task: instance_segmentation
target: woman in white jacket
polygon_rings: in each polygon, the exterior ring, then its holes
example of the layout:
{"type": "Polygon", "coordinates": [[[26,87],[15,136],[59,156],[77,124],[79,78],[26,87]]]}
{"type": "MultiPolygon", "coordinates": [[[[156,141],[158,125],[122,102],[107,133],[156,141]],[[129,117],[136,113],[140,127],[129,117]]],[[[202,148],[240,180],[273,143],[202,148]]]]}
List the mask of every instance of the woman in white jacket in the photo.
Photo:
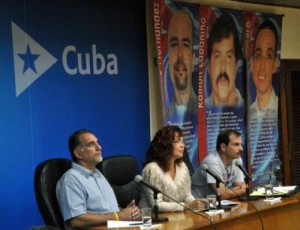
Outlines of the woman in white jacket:
{"type": "MultiPolygon", "coordinates": [[[[158,188],[163,193],[158,193],[157,200],[157,204],[159,212],[167,212],[184,211],[189,209],[200,210],[204,210],[207,204],[206,199],[199,199],[194,197],[191,193],[191,180],[188,168],[182,159],[185,146],[181,129],[177,126],[165,126],[158,131],[152,141],[148,150],[145,165],[142,174],[143,180],[158,188]],[[174,198],[179,204],[168,197],[174,198]],[[163,195],[165,194],[170,197],[163,195]]],[[[143,185],[141,200],[139,204],[140,208],[148,206],[154,208],[155,201],[154,200],[153,191],[143,185]]]]}

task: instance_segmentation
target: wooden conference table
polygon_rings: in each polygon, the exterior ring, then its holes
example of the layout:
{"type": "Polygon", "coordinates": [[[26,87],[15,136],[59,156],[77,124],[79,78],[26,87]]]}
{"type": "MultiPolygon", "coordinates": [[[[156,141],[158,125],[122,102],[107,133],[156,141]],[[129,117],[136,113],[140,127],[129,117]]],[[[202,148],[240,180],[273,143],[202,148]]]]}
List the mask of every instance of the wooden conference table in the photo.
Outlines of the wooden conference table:
{"type": "MultiPolygon", "coordinates": [[[[300,192],[290,197],[282,197],[281,202],[271,204],[265,203],[263,198],[257,200],[246,202],[242,201],[239,205],[232,207],[232,209],[221,214],[209,217],[208,215],[202,212],[199,215],[191,212],[160,213],[159,212],[159,217],[167,217],[170,219],[166,222],[152,224],[161,224],[159,229],[166,230],[199,229],[204,230],[211,230],[213,229],[222,230],[226,229],[231,230],[258,230],[262,229],[267,230],[293,230],[300,229],[300,192]],[[206,218],[210,218],[211,222],[206,218]]],[[[119,228],[119,230],[126,229],[135,230],[140,228],[136,227],[133,227],[131,228],[119,228]]],[[[94,230],[99,229],[107,229],[107,226],[97,228],[93,228],[94,230]]]]}

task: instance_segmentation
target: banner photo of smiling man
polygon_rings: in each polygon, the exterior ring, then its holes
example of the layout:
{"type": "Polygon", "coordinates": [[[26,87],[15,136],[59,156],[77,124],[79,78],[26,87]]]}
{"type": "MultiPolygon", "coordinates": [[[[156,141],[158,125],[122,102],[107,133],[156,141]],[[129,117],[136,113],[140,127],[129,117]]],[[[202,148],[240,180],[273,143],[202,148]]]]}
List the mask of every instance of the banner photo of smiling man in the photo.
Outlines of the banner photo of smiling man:
{"type": "Polygon", "coordinates": [[[278,118],[280,71],[279,73],[280,57],[281,31],[282,15],[276,15],[247,12],[245,17],[246,37],[247,82],[248,90],[248,132],[249,154],[248,159],[249,170],[252,174],[254,184],[268,184],[270,183],[280,185],[282,181],[281,174],[281,162],[279,158],[279,129],[278,118]]]}

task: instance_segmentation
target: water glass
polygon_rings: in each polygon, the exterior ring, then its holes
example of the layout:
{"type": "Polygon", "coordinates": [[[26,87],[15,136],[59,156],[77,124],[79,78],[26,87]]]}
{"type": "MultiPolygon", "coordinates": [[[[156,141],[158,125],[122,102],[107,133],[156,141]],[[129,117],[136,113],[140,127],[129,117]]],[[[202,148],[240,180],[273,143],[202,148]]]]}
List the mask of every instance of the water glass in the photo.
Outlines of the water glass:
{"type": "Polygon", "coordinates": [[[143,225],[145,227],[151,227],[152,223],[152,209],[148,207],[144,208],[141,209],[141,210],[143,225]]]}
{"type": "Polygon", "coordinates": [[[265,186],[265,195],[266,199],[273,199],[274,197],[273,189],[273,185],[272,184],[268,184],[266,185],[265,186]]]}
{"type": "Polygon", "coordinates": [[[217,202],[216,195],[214,194],[210,195],[207,195],[207,199],[209,203],[209,210],[216,210],[216,200],[217,202]]]}

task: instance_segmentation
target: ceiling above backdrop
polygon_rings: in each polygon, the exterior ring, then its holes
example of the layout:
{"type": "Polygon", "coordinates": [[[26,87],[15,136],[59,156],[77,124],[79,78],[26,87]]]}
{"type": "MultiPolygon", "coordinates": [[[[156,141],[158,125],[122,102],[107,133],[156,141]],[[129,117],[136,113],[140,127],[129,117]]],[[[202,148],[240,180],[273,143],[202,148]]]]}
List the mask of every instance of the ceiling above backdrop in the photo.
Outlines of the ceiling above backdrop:
{"type": "Polygon", "coordinates": [[[261,4],[266,5],[282,6],[294,8],[299,8],[300,10],[300,0],[233,0],[235,1],[249,3],[261,4]]]}

